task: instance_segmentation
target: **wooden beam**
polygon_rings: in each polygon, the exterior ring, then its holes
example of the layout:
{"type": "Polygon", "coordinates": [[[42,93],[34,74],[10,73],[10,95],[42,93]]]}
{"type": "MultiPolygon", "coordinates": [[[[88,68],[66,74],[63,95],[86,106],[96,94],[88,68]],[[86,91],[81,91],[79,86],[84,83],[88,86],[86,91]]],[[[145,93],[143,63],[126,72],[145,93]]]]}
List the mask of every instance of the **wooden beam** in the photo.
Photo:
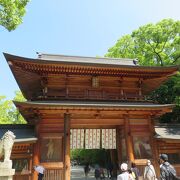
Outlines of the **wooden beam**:
{"type": "Polygon", "coordinates": [[[70,128],[75,129],[115,129],[116,127],[116,125],[91,125],[93,124],[89,125],[85,124],[86,125],[75,124],[70,126],[72,127],[70,128]]]}
{"type": "Polygon", "coordinates": [[[71,119],[71,125],[77,124],[82,125],[87,125],[85,124],[90,125],[122,125],[124,123],[122,119],[71,119]]]}
{"type": "Polygon", "coordinates": [[[125,117],[124,115],[124,119],[125,123],[124,121],[125,127],[125,135],[126,141],[127,153],[129,162],[134,162],[134,156],[133,149],[133,145],[130,129],[130,127],[129,118],[127,114],[125,117]]]}
{"type": "MultiPolygon", "coordinates": [[[[34,143],[34,147],[33,160],[33,166],[40,164],[39,163],[39,146],[38,141],[35,145],[34,143]]],[[[37,179],[37,172],[36,174],[34,170],[33,177],[33,179],[37,179]]]]}
{"type": "Polygon", "coordinates": [[[70,114],[66,114],[65,112],[64,117],[64,180],[70,180],[70,114]]]}
{"type": "Polygon", "coordinates": [[[118,162],[121,162],[122,158],[122,152],[121,154],[122,150],[121,144],[120,133],[121,130],[118,125],[116,128],[116,145],[118,160],[118,162]]]}
{"type": "Polygon", "coordinates": [[[158,147],[156,143],[156,140],[154,138],[155,130],[154,125],[154,121],[151,117],[150,115],[148,118],[149,127],[150,135],[150,141],[151,145],[150,143],[152,150],[152,154],[154,162],[153,163],[155,167],[156,170],[158,171],[156,172],[158,177],[160,175],[160,171],[158,161],[159,156],[158,153],[157,149],[158,147]]]}
{"type": "MultiPolygon", "coordinates": [[[[33,153],[33,168],[36,164],[37,166],[40,162],[40,158],[39,160],[40,156],[40,152],[39,154],[40,148],[39,144],[40,144],[39,140],[34,144],[33,153]]],[[[38,125],[37,123],[36,128],[35,130],[39,138],[39,123],[38,125]]],[[[34,170],[33,176],[33,180],[37,179],[37,174],[34,170]]]]}

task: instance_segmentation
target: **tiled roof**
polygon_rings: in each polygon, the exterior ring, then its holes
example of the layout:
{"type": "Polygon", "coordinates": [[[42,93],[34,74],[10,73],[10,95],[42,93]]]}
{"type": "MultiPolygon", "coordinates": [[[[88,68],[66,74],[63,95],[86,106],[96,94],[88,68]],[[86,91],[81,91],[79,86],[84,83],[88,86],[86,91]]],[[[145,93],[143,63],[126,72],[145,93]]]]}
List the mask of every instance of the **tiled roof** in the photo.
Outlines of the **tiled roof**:
{"type": "Polygon", "coordinates": [[[0,138],[2,138],[2,137],[8,130],[13,132],[14,133],[16,137],[15,142],[31,141],[36,141],[37,139],[35,135],[34,126],[28,125],[17,124],[13,124],[3,125],[1,123],[0,128],[0,138]]]}
{"type": "Polygon", "coordinates": [[[180,125],[176,125],[178,124],[174,125],[161,125],[155,126],[155,130],[156,134],[155,137],[159,139],[169,139],[176,140],[180,140],[180,125]]]}
{"type": "Polygon", "coordinates": [[[58,61],[65,62],[82,63],[97,64],[101,64],[122,65],[130,65],[135,66],[135,64],[137,61],[136,59],[120,58],[112,58],[96,57],[91,57],[75,56],[58,55],[56,54],[39,54],[38,57],[38,59],[46,60],[51,61],[58,61]]]}

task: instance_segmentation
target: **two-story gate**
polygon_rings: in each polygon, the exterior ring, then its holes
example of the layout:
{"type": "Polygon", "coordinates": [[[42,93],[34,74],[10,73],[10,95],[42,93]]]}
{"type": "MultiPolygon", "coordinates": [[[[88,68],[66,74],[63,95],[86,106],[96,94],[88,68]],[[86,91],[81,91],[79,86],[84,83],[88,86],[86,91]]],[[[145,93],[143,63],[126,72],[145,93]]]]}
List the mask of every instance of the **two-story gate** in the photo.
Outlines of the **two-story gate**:
{"type": "MultiPolygon", "coordinates": [[[[154,119],[167,112],[171,111],[173,105],[169,104],[162,105],[147,101],[147,95],[155,89],[177,71],[178,67],[145,67],[136,65],[132,59],[95,58],[41,54],[37,59],[31,59],[5,54],[8,63],[23,94],[27,100],[26,102],[14,102],[16,106],[28,123],[35,126],[37,141],[33,146],[33,150],[32,159],[33,165],[42,164],[46,169],[45,180],[55,180],[57,179],[70,180],[70,143],[71,129],[106,129],[116,129],[116,141],[112,142],[112,146],[116,146],[119,162],[126,160],[130,162],[135,162],[139,165],[145,164],[145,159],[150,158],[157,165],[155,160],[158,156],[154,136],[154,119]]],[[[105,138],[100,132],[101,139],[105,138]]],[[[36,178],[35,172],[32,179],[36,178]]],[[[104,140],[105,143],[109,141],[104,140]]]]}

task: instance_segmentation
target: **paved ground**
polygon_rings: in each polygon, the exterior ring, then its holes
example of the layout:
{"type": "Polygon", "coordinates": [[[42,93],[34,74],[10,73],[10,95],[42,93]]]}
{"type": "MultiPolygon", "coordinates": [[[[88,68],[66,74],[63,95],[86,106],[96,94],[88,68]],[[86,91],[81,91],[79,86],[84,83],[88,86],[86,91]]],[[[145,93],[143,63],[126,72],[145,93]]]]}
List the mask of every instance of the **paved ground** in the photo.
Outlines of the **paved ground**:
{"type": "Polygon", "coordinates": [[[86,177],[85,179],[84,171],[84,167],[82,166],[74,166],[72,167],[71,168],[71,180],[95,180],[94,175],[94,169],[91,169],[89,174],[88,175],[87,179],[86,177]]]}
{"type": "MultiPolygon", "coordinates": [[[[72,167],[71,168],[71,180],[96,180],[94,176],[94,169],[91,168],[90,173],[89,173],[87,178],[85,178],[84,171],[84,166],[74,166],[72,167]]],[[[110,180],[110,179],[106,177],[105,180],[110,180]]],[[[142,177],[139,177],[139,180],[142,180],[142,177]]],[[[116,180],[116,178],[113,178],[113,180],[116,180]]]]}

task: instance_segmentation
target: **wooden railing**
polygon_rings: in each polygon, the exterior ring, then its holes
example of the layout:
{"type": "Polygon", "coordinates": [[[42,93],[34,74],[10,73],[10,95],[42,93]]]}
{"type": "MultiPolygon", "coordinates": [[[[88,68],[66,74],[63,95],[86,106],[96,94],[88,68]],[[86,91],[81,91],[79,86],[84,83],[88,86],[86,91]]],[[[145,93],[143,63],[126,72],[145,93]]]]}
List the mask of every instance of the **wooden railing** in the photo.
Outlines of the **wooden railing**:
{"type": "Polygon", "coordinates": [[[63,180],[63,169],[46,169],[44,176],[44,179],[42,180],[63,180]]]}
{"type": "Polygon", "coordinates": [[[103,100],[128,100],[143,101],[145,96],[141,95],[141,92],[139,88],[133,89],[129,89],[124,88],[118,89],[117,88],[113,89],[114,88],[106,89],[102,88],[98,89],[94,89],[78,88],[69,88],[55,89],[51,89],[49,88],[45,94],[40,96],[39,97],[39,98],[44,99],[67,99],[78,99],[103,100]]]}

